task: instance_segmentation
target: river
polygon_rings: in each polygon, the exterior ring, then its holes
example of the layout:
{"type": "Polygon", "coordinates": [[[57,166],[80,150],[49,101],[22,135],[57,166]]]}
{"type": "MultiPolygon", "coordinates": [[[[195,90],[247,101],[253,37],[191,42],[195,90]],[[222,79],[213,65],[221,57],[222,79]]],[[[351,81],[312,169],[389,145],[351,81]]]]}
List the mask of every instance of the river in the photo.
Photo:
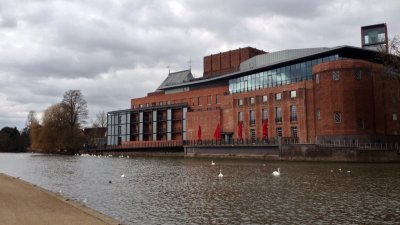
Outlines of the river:
{"type": "Polygon", "coordinates": [[[131,158],[80,156],[59,156],[35,154],[22,154],[0,153],[0,172],[22,179],[77,201],[83,202],[88,206],[128,224],[400,224],[400,164],[330,163],[287,162],[237,159],[212,159],[217,164],[212,167],[210,158],[159,157],[141,157],[131,158]],[[280,177],[274,177],[270,174],[279,167],[281,172],[280,177]],[[217,177],[221,169],[224,178],[217,177]],[[125,173],[125,178],[120,177],[125,173]]]}

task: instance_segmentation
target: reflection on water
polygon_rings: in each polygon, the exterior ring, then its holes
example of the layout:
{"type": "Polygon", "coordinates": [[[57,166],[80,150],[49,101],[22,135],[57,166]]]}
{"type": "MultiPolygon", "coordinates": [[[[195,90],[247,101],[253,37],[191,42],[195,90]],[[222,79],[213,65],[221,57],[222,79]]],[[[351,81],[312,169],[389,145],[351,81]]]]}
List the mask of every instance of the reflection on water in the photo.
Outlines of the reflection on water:
{"type": "Polygon", "coordinates": [[[211,159],[177,158],[105,158],[73,156],[53,156],[33,154],[0,154],[0,172],[23,179],[78,201],[87,200],[86,205],[129,224],[396,224],[400,217],[400,164],[359,164],[274,162],[247,160],[213,159],[216,165],[211,166],[211,159]],[[279,167],[282,175],[277,178],[270,174],[279,167]],[[218,178],[220,168],[225,177],[218,178]],[[126,178],[121,178],[121,174],[125,174],[126,178]]]}

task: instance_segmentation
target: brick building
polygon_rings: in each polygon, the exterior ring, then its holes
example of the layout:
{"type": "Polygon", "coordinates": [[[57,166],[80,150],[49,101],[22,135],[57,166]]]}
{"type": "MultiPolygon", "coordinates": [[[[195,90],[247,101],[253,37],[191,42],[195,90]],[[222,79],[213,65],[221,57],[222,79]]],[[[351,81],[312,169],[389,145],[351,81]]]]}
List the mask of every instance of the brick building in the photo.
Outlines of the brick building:
{"type": "Polygon", "coordinates": [[[132,99],[130,109],[108,112],[107,145],[116,145],[133,142],[148,141],[197,140],[201,128],[201,139],[215,139],[216,126],[220,126],[218,135],[222,140],[229,141],[240,138],[247,139],[266,139],[279,136],[286,137],[295,137],[301,141],[320,139],[379,140],[398,135],[400,128],[398,117],[400,110],[400,81],[398,73],[384,67],[377,55],[377,51],[348,46],[341,46],[330,48],[294,49],[268,53],[249,47],[216,54],[204,57],[204,73],[202,78],[194,78],[189,70],[169,74],[162,84],[153,92],[144,97],[132,99]]]}

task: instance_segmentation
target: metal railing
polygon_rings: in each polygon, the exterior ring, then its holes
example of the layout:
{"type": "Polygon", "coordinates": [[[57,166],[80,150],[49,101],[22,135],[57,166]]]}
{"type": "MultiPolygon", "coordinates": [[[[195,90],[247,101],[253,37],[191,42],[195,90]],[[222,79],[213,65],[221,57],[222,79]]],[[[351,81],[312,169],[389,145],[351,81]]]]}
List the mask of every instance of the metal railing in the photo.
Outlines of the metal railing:
{"type": "Polygon", "coordinates": [[[319,146],[325,147],[340,148],[352,148],[362,150],[395,150],[400,152],[399,143],[397,142],[363,142],[361,143],[357,140],[317,140],[316,138],[300,139],[296,137],[292,137],[294,138],[282,138],[282,144],[315,144],[319,146]]]}
{"type": "Polygon", "coordinates": [[[190,146],[230,146],[234,145],[234,146],[263,145],[278,145],[278,142],[279,143],[277,138],[250,138],[248,139],[231,139],[227,140],[223,139],[217,140],[213,139],[197,140],[188,140],[184,141],[184,144],[190,146]]]}

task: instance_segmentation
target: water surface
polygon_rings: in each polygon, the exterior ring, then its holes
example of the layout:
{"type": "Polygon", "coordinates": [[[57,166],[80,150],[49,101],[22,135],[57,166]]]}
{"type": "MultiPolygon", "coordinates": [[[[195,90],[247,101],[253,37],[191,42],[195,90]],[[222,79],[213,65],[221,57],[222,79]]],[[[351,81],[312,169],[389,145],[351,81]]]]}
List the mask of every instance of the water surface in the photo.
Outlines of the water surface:
{"type": "Polygon", "coordinates": [[[1,153],[0,158],[0,172],[17,177],[63,195],[68,198],[83,202],[88,206],[129,224],[399,224],[400,219],[400,164],[301,163],[297,162],[271,162],[259,160],[247,160],[213,159],[216,165],[211,167],[211,159],[170,157],[106,158],[75,156],[57,156],[34,154],[15,154],[1,153]],[[282,175],[277,178],[270,174],[279,167],[282,175]],[[220,170],[224,173],[224,178],[217,178],[220,170]],[[125,174],[126,178],[121,178],[121,174],[125,174]]]}

